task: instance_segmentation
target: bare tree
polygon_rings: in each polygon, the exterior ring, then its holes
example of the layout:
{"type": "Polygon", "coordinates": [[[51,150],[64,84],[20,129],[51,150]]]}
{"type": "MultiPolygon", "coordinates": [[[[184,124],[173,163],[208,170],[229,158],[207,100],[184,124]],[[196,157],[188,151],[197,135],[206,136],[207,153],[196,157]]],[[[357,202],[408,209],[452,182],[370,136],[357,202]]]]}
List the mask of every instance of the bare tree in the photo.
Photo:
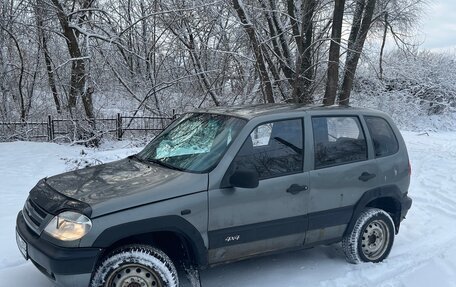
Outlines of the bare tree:
{"type": "Polygon", "coordinates": [[[408,53],[413,53],[417,46],[413,41],[409,41],[410,36],[409,33],[415,23],[419,20],[422,13],[422,8],[427,4],[426,0],[378,0],[377,4],[376,15],[373,21],[373,25],[372,29],[381,31],[382,42],[380,46],[379,63],[379,78],[383,80],[383,65],[384,51],[388,34],[393,38],[394,42],[398,48],[404,50],[408,53]]]}
{"type": "Polygon", "coordinates": [[[35,11],[36,23],[37,27],[38,39],[41,45],[44,56],[49,86],[51,90],[56,109],[57,113],[60,114],[62,113],[62,107],[57,88],[56,81],[53,69],[51,57],[48,46],[48,41],[45,30],[43,17],[44,13],[43,8],[44,3],[40,0],[37,0],[35,6],[35,11]]]}
{"type": "MultiPolygon", "coordinates": [[[[313,35],[314,31],[313,26],[313,20],[316,4],[316,0],[302,0],[301,11],[302,16],[300,29],[297,27],[298,23],[293,23],[293,33],[297,43],[297,56],[295,76],[294,82],[293,97],[294,101],[298,103],[303,103],[307,104],[312,103],[312,98],[310,94],[310,87],[314,79],[314,73],[312,69],[313,65],[312,57],[313,35]]],[[[295,6],[292,0],[288,0],[289,6],[288,10],[293,13],[290,17],[295,18],[294,14],[295,6]]]]}
{"type": "Polygon", "coordinates": [[[335,4],[334,8],[332,24],[331,41],[330,45],[328,67],[326,87],[325,94],[323,101],[323,105],[334,105],[337,94],[339,79],[339,68],[340,48],[343,19],[345,4],[345,0],[335,0],[335,4]]]}
{"type": "MultiPolygon", "coordinates": [[[[87,93],[87,73],[85,61],[86,58],[83,54],[79,42],[79,37],[80,33],[75,29],[70,21],[72,17],[68,15],[60,0],[52,0],[67,46],[70,57],[71,65],[71,70],[70,89],[68,97],[68,108],[70,112],[74,114],[78,98],[81,97],[86,117],[93,120],[95,118],[93,110],[92,93],[87,93]]],[[[81,6],[81,10],[85,10],[90,8],[94,0],[84,0],[81,6]]],[[[85,12],[80,12],[80,15],[77,19],[79,25],[85,18],[85,12]]],[[[75,6],[76,2],[74,2],[73,7],[75,6]]]]}
{"type": "Polygon", "coordinates": [[[232,4],[242,24],[242,26],[245,30],[249,38],[255,57],[257,63],[256,64],[260,77],[262,84],[262,91],[264,98],[264,102],[274,103],[274,98],[272,85],[270,80],[265,61],[262,48],[260,43],[257,37],[255,29],[252,23],[248,17],[243,6],[242,0],[233,0],[232,4]]]}
{"type": "Polygon", "coordinates": [[[0,25],[0,29],[4,30],[11,38],[17,51],[19,57],[20,63],[20,70],[18,82],[19,99],[20,109],[20,117],[21,121],[25,121],[26,119],[26,106],[24,98],[23,86],[23,82],[25,69],[24,64],[24,60],[21,48],[17,39],[10,31],[5,28],[1,26],[0,25]]]}
{"type": "Polygon", "coordinates": [[[376,0],[357,0],[352,26],[348,41],[348,49],[345,64],[344,75],[341,92],[339,96],[339,104],[344,105],[349,105],[349,99],[353,84],[354,77],[367,35],[371,26],[376,3],[376,0]]]}

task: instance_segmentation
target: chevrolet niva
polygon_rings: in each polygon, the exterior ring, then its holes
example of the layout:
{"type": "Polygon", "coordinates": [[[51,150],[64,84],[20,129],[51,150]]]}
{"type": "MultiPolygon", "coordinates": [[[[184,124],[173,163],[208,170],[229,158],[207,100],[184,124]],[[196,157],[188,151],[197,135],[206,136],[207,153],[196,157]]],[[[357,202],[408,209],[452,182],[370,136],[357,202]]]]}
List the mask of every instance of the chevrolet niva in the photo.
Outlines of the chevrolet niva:
{"type": "Polygon", "coordinates": [[[404,140],[390,117],[378,111],[349,107],[323,107],[286,104],[266,104],[249,106],[216,108],[186,113],[169,126],[139,153],[118,161],[69,172],[40,180],[31,191],[23,209],[18,215],[16,235],[18,246],[23,255],[58,286],[128,287],[179,286],[176,266],[189,263],[199,269],[269,253],[341,242],[347,260],[352,263],[382,261],[388,256],[401,223],[413,201],[408,197],[411,169],[404,140]]]}

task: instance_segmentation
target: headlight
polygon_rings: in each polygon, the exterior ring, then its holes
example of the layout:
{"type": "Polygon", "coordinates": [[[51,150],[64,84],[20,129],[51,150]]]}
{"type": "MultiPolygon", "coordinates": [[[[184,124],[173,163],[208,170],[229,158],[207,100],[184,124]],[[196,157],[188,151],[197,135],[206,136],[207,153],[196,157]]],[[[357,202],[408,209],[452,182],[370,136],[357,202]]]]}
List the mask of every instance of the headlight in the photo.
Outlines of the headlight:
{"type": "Polygon", "coordinates": [[[84,215],[76,212],[67,211],[61,213],[53,218],[46,227],[44,231],[48,234],[57,239],[64,241],[71,241],[80,239],[88,233],[92,227],[92,223],[90,219],[84,215]]]}

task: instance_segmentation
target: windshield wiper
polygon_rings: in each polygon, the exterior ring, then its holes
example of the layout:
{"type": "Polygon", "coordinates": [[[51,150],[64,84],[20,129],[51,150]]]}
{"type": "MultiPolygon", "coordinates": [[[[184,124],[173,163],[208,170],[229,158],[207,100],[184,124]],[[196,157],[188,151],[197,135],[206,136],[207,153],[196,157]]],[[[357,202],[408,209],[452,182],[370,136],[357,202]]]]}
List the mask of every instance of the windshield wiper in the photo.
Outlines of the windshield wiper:
{"type": "Polygon", "coordinates": [[[129,159],[133,159],[144,164],[148,164],[151,163],[147,160],[140,157],[136,154],[134,154],[127,157],[129,159]]]}
{"type": "Polygon", "coordinates": [[[161,161],[157,159],[143,158],[140,157],[136,154],[134,154],[129,156],[126,158],[133,159],[134,159],[142,163],[147,164],[154,163],[167,168],[169,169],[181,171],[185,171],[185,169],[177,167],[174,166],[161,161]]]}
{"type": "Polygon", "coordinates": [[[185,171],[185,169],[178,167],[174,166],[164,162],[157,159],[147,159],[147,161],[154,163],[167,168],[170,169],[180,171],[185,171]]]}

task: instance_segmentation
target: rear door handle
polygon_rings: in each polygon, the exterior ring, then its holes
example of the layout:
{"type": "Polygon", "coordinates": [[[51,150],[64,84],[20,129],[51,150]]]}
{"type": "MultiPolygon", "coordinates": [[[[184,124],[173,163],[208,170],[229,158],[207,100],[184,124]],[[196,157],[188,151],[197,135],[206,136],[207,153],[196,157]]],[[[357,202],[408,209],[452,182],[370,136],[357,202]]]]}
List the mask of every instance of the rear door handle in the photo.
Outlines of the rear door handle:
{"type": "Polygon", "coordinates": [[[301,185],[303,186],[296,184],[292,184],[286,191],[286,192],[291,194],[294,195],[302,191],[307,190],[308,190],[308,186],[306,185],[301,185]]]}
{"type": "Polygon", "coordinates": [[[368,181],[371,179],[375,178],[376,176],[376,174],[372,174],[368,172],[363,172],[359,177],[358,179],[361,181],[367,182],[368,181]]]}

